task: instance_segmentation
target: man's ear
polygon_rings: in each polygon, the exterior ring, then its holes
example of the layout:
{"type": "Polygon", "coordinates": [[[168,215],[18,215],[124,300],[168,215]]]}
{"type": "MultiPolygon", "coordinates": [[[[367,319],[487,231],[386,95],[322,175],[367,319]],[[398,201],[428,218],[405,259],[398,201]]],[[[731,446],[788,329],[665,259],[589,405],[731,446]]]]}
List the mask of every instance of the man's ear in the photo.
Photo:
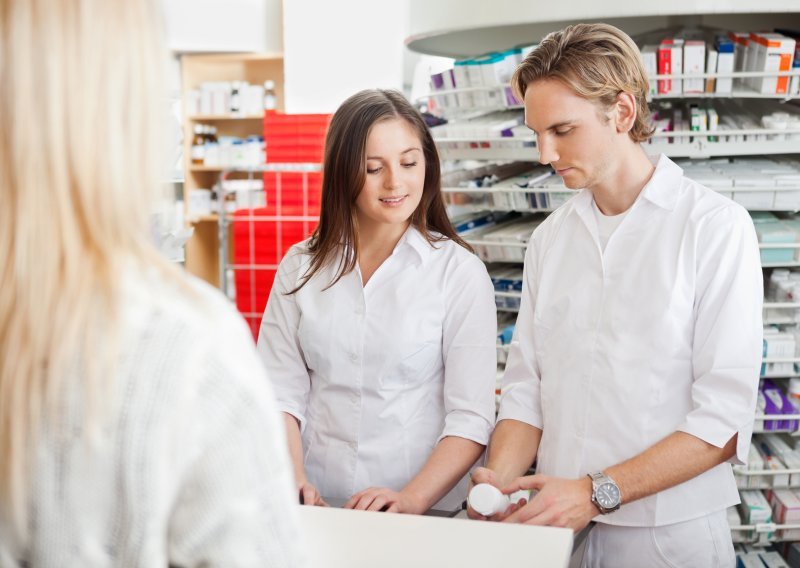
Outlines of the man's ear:
{"type": "Polygon", "coordinates": [[[623,91],[618,94],[614,106],[614,117],[616,129],[618,133],[628,133],[633,127],[635,123],[637,112],[637,108],[636,101],[633,95],[623,91]]]}

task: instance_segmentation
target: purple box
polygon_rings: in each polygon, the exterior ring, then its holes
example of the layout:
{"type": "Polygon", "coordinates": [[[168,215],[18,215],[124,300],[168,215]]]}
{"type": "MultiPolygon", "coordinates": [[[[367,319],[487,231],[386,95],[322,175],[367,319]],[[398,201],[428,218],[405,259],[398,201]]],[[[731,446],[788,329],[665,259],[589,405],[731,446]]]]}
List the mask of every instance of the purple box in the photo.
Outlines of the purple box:
{"type": "MultiPolygon", "coordinates": [[[[764,413],[767,415],[791,415],[797,413],[797,409],[787,397],[780,388],[770,381],[764,381],[761,388],[766,403],[764,413]]],[[[798,427],[798,420],[793,419],[789,420],[764,420],[764,430],[796,430],[798,427]]]]}

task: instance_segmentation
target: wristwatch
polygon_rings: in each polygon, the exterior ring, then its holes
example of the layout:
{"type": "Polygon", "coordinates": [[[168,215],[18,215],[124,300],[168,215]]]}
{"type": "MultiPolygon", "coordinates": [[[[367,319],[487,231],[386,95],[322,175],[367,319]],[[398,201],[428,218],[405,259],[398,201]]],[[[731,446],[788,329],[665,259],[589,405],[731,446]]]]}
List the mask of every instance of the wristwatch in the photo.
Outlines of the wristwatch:
{"type": "Polygon", "coordinates": [[[588,474],[592,481],[592,490],[591,502],[597,506],[601,514],[608,514],[613,512],[620,508],[621,502],[621,496],[619,488],[613,479],[601,472],[597,472],[588,474]]]}

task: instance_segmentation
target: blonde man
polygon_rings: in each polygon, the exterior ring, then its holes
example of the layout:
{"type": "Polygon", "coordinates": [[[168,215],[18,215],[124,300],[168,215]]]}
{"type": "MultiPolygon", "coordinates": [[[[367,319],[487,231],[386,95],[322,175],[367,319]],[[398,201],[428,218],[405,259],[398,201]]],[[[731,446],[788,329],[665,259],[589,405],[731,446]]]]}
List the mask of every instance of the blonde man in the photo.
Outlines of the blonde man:
{"type": "Polygon", "coordinates": [[[166,51],[160,48],[159,2],[152,0],[0,0],[0,361],[0,566],[75,567],[150,567],[163,566],[302,567],[295,493],[283,430],[268,382],[243,322],[219,293],[186,277],[162,259],[148,237],[161,164],[158,122],[163,113],[166,51]]]}
{"type": "Polygon", "coordinates": [[[732,566],[735,561],[725,511],[740,501],[730,464],[744,462],[748,452],[760,369],[762,280],[756,234],[746,210],[683,176],[681,169],[665,156],[649,159],[639,144],[651,135],[645,97],[648,85],[636,46],[628,36],[612,26],[580,24],[549,35],[518,67],[512,82],[524,102],[526,123],[536,134],[541,163],[551,165],[570,189],[584,188],[535,231],[526,255],[523,300],[506,370],[498,421],[488,451],[487,469],[477,470],[472,480],[492,483],[509,491],[522,488],[539,490],[527,504],[509,509],[506,521],[570,527],[577,531],[597,521],[587,540],[583,567],[732,566]],[[537,458],[537,475],[520,477],[537,458]]]}

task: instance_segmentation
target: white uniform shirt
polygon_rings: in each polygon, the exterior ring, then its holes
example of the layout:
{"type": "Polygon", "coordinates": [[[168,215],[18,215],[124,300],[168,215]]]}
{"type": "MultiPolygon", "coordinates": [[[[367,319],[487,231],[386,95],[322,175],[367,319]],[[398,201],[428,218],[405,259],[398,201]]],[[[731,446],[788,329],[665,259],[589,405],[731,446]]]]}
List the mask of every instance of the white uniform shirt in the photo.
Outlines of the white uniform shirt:
{"type": "MultiPolygon", "coordinates": [[[[302,243],[293,247],[281,262],[263,320],[257,347],[270,373],[281,410],[295,416],[301,423],[306,475],[324,497],[345,498],[372,485],[401,490],[422,468],[439,440],[446,436],[458,436],[486,445],[494,422],[494,395],[496,368],[496,312],[492,285],[482,261],[452,241],[442,241],[433,248],[415,228],[408,229],[390,256],[363,287],[359,270],[353,270],[328,290],[336,266],[322,269],[295,295],[284,294],[298,285],[310,261],[302,243]]],[[[455,508],[466,496],[464,479],[437,507],[455,508]]]]}
{"type": "MultiPolygon", "coordinates": [[[[526,254],[523,298],[504,378],[499,420],[516,419],[543,429],[538,455],[538,472],[573,479],[612,466],[636,455],[679,429],[720,448],[738,431],[736,463],[744,463],[751,437],[762,350],[762,278],[757,240],[750,217],[742,207],[685,177],[677,165],[662,155],[654,173],[601,254],[590,192],[583,190],[536,229],[526,254]]],[[[724,463],[680,485],[621,507],[619,511],[596,519],[605,523],[633,526],[657,526],[692,519],[737,503],[739,499],[730,463],[724,463]]]]}
{"type": "Polygon", "coordinates": [[[611,236],[621,223],[627,214],[628,210],[617,215],[609,216],[602,213],[593,199],[592,201],[592,208],[597,225],[599,242],[602,251],[605,250],[607,243],[611,236]]]}

